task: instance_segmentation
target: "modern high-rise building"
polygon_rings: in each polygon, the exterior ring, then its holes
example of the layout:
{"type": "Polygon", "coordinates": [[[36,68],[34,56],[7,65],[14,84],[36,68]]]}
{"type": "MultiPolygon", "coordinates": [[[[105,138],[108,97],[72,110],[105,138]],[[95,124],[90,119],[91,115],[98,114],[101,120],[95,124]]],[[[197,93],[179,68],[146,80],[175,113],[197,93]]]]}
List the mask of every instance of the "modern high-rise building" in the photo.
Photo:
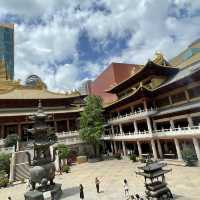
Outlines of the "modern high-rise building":
{"type": "Polygon", "coordinates": [[[0,24],[0,60],[5,63],[6,73],[6,79],[10,79],[13,80],[14,78],[14,24],[0,24]]]}

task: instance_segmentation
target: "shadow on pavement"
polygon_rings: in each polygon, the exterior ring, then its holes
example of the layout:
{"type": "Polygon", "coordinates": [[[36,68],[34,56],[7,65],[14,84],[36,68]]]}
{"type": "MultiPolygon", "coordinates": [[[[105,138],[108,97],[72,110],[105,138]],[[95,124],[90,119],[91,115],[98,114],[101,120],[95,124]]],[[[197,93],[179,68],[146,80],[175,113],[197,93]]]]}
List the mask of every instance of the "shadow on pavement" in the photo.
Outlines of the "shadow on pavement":
{"type": "Polygon", "coordinates": [[[79,193],[79,187],[73,187],[71,188],[67,188],[62,190],[62,194],[61,199],[63,199],[67,197],[72,196],[78,193],[79,193]]]}

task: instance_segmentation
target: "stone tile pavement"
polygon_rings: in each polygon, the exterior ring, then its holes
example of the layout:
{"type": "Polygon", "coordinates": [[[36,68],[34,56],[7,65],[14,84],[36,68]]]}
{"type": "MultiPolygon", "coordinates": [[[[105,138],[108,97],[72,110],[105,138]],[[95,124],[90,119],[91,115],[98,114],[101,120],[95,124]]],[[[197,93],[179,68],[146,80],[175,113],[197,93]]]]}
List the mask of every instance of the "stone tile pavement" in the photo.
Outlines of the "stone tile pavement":
{"type": "MultiPolygon", "coordinates": [[[[137,166],[142,164],[138,163],[133,163],[128,160],[109,160],[111,161],[106,161],[94,163],[88,163],[72,166],[70,174],[57,175],[55,181],[58,183],[62,183],[62,189],[63,191],[62,200],[79,200],[79,184],[83,184],[85,196],[85,200],[124,200],[123,181],[124,177],[128,180],[129,188],[131,194],[139,193],[140,194],[144,194],[144,181],[142,177],[136,176],[135,171],[137,170],[137,166]],[[97,195],[94,181],[95,177],[99,178],[101,182],[100,187],[101,193],[97,195]]],[[[200,200],[200,168],[198,167],[167,166],[172,169],[172,173],[167,173],[166,179],[172,192],[172,193],[176,195],[176,199],[185,200],[200,200]]],[[[0,189],[0,200],[6,200],[9,195],[12,197],[12,200],[24,200],[23,194],[26,189],[26,184],[19,184],[5,189],[0,189]]]]}

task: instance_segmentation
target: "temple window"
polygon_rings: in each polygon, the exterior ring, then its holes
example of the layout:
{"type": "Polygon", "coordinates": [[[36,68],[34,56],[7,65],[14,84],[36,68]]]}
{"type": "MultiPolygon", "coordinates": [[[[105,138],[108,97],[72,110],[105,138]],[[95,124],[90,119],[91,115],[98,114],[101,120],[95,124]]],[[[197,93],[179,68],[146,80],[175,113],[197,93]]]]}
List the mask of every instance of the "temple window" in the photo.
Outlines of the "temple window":
{"type": "Polygon", "coordinates": [[[155,102],[156,106],[158,107],[162,107],[170,105],[169,98],[167,97],[163,97],[165,98],[157,99],[155,102]]]}
{"type": "Polygon", "coordinates": [[[163,121],[165,122],[160,122],[156,123],[157,130],[168,129],[170,129],[170,122],[168,121],[163,121]]]}
{"type": "Polygon", "coordinates": [[[197,87],[194,87],[190,89],[188,89],[189,97],[192,98],[190,99],[195,98],[200,96],[200,86],[195,86],[197,87]]]}
{"type": "Polygon", "coordinates": [[[196,116],[198,117],[192,117],[192,119],[194,126],[199,126],[200,124],[200,116],[196,116]]]}
{"type": "Polygon", "coordinates": [[[133,123],[125,123],[127,124],[123,124],[122,127],[124,133],[129,133],[129,132],[133,133],[134,132],[134,128],[133,123]]]}
{"type": "Polygon", "coordinates": [[[184,92],[180,92],[180,93],[175,94],[171,96],[172,102],[173,103],[177,103],[183,101],[187,100],[186,99],[185,93],[184,92]]]}
{"type": "Polygon", "coordinates": [[[121,110],[120,111],[120,115],[125,115],[131,113],[131,108],[129,106],[128,108],[121,110]]]}
{"type": "Polygon", "coordinates": [[[118,113],[116,112],[111,112],[111,118],[114,118],[118,116],[118,113]]]}
{"type": "Polygon", "coordinates": [[[187,118],[182,118],[184,119],[180,119],[174,120],[174,124],[175,128],[178,128],[181,127],[179,128],[184,127],[188,127],[188,122],[187,118]]]}

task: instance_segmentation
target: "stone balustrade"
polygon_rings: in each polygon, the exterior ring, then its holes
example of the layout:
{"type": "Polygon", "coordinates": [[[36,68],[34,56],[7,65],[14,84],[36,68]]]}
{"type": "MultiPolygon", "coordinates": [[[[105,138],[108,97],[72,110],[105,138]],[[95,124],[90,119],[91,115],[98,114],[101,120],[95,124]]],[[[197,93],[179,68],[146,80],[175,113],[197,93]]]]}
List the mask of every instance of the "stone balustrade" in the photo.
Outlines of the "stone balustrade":
{"type": "Polygon", "coordinates": [[[64,132],[56,133],[57,137],[58,137],[58,141],[56,142],[60,143],[63,143],[68,145],[79,144],[84,142],[80,139],[79,135],[79,131],[70,131],[68,132],[64,132]]]}
{"type": "Polygon", "coordinates": [[[72,131],[66,132],[62,131],[64,132],[60,132],[56,133],[57,136],[59,140],[59,138],[63,138],[70,137],[79,136],[79,131],[72,131]]]}
{"type": "Polygon", "coordinates": [[[200,124],[199,126],[185,127],[173,128],[169,129],[155,130],[151,133],[147,131],[139,132],[141,131],[137,132],[122,133],[111,135],[105,135],[101,138],[104,140],[121,140],[142,139],[159,138],[172,137],[191,136],[196,136],[196,135],[200,136],[200,124]]]}
{"type": "Polygon", "coordinates": [[[3,147],[5,144],[5,139],[0,139],[0,147],[3,147]]]}
{"type": "Polygon", "coordinates": [[[146,118],[148,116],[155,114],[157,111],[157,109],[153,108],[152,108],[145,110],[141,110],[129,113],[129,114],[124,115],[120,115],[117,117],[113,118],[109,120],[108,121],[109,124],[113,124],[124,123],[130,122],[134,120],[139,119],[146,118]]]}

